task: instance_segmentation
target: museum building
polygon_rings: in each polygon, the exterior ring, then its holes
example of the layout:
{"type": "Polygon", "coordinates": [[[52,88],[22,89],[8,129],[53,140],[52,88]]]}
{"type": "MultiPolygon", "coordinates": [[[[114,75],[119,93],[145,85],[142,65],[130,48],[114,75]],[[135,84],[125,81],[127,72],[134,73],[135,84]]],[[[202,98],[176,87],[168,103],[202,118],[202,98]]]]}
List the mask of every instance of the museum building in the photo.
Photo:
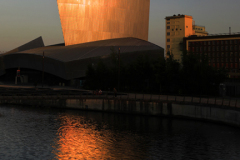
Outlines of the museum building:
{"type": "Polygon", "coordinates": [[[61,84],[74,86],[79,85],[79,81],[84,79],[88,64],[93,65],[97,64],[100,60],[107,64],[111,61],[111,54],[116,53],[121,54],[121,63],[126,64],[137,59],[138,55],[147,55],[154,59],[161,57],[164,58],[164,49],[148,41],[149,10],[150,0],[135,0],[121,1],[117,0],[105,1],[88,0],[84,1],[68,0],[57,0],[64,40],[64,43],[49,46],[45,46],[42,37],[37,38],[25,44],[10,51],[0,55],[0,81],[5,82],[38,83],[43,83],[49,85],[57,85],[61,84]]]}

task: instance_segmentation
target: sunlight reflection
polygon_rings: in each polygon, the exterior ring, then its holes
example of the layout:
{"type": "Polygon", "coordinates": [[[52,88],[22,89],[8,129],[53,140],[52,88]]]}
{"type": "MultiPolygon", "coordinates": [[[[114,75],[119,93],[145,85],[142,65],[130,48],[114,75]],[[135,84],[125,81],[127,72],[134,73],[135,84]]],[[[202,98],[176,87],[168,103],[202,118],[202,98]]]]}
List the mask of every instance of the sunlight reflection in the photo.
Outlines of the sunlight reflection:
{"type": "MultiPolygon", "coordinates": [[[[111,154],[109,150],[109,146],[111,146],[112,141],[108,139],[107,141],[105,137],[111,137],[110,133],[105,131],[104,130],[104,129],[98,129],[98,125],[90,121],[87,121],[81,117],[80,116],[77,120],[76,117],[63,116],[61,117],[60,118],[61,122],[61,126],[58,131],[59,137],[58,145],[59,145],[57,154],[55,153],[58,159],[109,159],[111,158],[111,154]],[[104,131],[104,135],[103,137],[103,133],[104,131]]],[[[105,126],[100,127],[104,128],[105,126]]]]}

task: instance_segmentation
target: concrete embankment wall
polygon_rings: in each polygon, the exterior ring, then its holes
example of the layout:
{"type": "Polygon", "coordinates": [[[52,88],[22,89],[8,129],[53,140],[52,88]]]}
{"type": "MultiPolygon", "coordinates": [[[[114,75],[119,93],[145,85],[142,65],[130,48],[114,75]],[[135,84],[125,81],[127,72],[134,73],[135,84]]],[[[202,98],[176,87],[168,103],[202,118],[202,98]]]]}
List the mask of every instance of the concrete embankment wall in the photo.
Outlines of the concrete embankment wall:
{"type": "Polygon", "coordinates": [[[89,110],[94,111],[113,112],[118,113],[137,114],[158,116],[162,116],[181,117],[199,119],[204,120],[208,120],[217,122],[226,123],[232,125],[240,126],[240,110],[232,107],[216,106],[210,105],[206,106],[197,104],[184,104],[174,102],[160,101],[150,101],[115,99],[110,99],[53,99],[55,100],[49,99],[42,99],[8,100],[1,103],[16,104],[36,106],[55,107],[74,109],[89,110]]]}

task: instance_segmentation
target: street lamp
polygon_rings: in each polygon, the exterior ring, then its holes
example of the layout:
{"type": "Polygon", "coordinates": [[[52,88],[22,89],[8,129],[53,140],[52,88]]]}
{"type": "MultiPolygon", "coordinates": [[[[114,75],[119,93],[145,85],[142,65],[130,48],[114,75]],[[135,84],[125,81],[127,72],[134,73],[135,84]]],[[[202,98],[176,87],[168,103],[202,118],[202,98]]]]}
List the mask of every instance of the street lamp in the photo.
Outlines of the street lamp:
{"type": "Polygon", "coordinates": [[[42,61],[42,87],[43,89],[44,79],[44,52],[43,50],[42,61]]]}
{"type": "Polygon", "coordinates": [[[120,90],[120,48],[119,46],[118,59],[118,90],[120,90]]]}

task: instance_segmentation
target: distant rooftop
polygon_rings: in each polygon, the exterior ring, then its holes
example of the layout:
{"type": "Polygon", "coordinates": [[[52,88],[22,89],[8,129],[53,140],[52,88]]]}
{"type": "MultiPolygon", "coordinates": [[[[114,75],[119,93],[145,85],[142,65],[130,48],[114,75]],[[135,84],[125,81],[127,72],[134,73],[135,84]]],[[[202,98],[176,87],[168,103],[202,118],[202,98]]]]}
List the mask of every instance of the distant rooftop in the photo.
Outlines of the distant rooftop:
{"type": "Polygon", "coordinates": [[[233,37],[240,37],[240,32],[236,32],[234,33],[225,33],[213,34],[209,34],[206,36],[203,35],[203,36],[192,35],[188,37],[184,37],[187,39],[203,39],[214,38],[218,38],[233,37]]]}
{"type": "Polygon", "coordinates": [[[185,17],[192,18],[193,20],[192,16],[181,14],[174,15],[176,14],[172,15],[174,16],[167,16],[165,19],[169,20],[167,19],[173,19],[185,17]]]}

